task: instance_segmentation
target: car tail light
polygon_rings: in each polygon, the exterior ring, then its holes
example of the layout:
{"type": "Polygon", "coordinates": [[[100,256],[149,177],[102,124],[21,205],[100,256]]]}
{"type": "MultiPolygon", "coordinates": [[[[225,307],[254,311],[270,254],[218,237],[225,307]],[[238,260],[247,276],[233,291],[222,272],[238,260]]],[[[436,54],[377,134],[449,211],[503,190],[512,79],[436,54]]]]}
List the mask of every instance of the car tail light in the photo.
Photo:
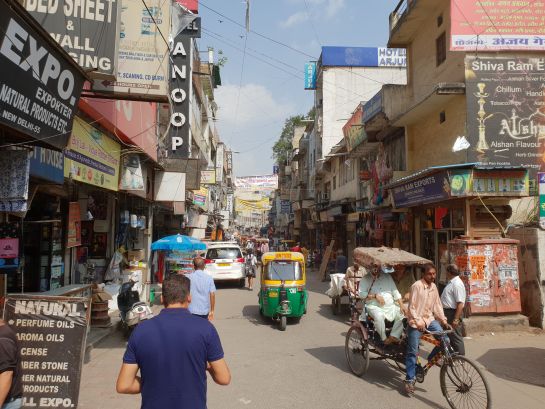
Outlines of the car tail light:
{"type": "Polygon", "coordinates": [[[236,257],[235,262],[241,263],[244,263],[244,258],[242,257],[241,258],[237,258],[236,257]]]}
{"type": "Polygon", "coordinates": [[[210,259],[205,259],[205,264],[210,264],[214,263],[214,260],[210,259]]]}

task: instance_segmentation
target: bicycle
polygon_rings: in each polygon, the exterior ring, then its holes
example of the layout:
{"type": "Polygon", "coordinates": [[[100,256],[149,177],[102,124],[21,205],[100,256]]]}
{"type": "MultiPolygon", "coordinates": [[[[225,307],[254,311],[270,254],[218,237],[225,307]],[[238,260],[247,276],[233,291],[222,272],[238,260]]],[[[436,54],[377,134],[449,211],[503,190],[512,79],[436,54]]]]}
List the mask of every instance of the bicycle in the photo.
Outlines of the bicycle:
{"type": "MultiPolygon", "coordinates": [[[[491,409],[492,405],[491,393],[486,378],[475,362],[468,358],[457,354],[451,347],[447,335],[453,330],[447,330],[434,332],[426,330],[420,340],[429,343],[440,349],[423,367],[418,356],[417,362],[416,379],[417,383],[423,383],[426,375],[431,368],[436,365],[440,366],[440,380],[441,392],[452,409],[473,408],[491,409]]],[[[357,307],[355,298],[350,303],[352,322],[345,339],[345,354],[351,371],[360,378],[368,371],[370,360],[385,360],[393,367],[403,373],[405,372],[406,345],[407,336],[405,328],[400,344],[395,346],[382,348],[379,344],[372,321],[368,317],[361,322],[359,318],[361,312],[357,307]],[[371,352],[379,356],[370,358],[371,352]],[[392,365],[389,361],[393,361],[396,365],[392,365]]]]}

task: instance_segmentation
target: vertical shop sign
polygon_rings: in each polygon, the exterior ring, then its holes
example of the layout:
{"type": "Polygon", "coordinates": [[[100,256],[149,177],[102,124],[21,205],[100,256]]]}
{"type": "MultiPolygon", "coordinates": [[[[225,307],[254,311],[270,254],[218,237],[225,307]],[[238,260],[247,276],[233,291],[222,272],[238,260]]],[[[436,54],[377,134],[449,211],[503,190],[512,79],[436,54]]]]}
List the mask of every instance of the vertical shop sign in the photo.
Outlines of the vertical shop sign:
{"type": "Polygon", "coordinates": [[[539,226],[543,229],[545,229],[545,173],[541,172],[539,174],[538,172],[539,194],[539,226]]]}
{"type": "Polygon", "coordinates": [[[307,62],[309,63],[305,63],[305,90],[314,90],[316,89],[317,77],[317,63],[315,62],[307,62]]]}
{"type": "Polygon", "coordinates": [[[79,246],[81,245],[81,213],[80,206],[79,202],[70,202],[69,205],[68,219],[67,240],[67,248],[79,246]]]}
{"type": "Polygon", "coordinates": [[[192,75],[191,62],[193,53],[192,38],[200,36],[200,18],[194,15],[184,14],[180,6],[174,5],[172,28],[174,39],[170,52],[171,68],[171,74],[169,80],[169,87],[172,104],[170,120],[169,135],[170,144],[168,154],[168,158],[181,159],[188,159],[191,155],[191,147],[189,114],[190,102],[192,91],[192,75]]]}
{"type": "Polygon", "coordinates": [[[81,375],[89,317],[89,298],[11,295],[6,298],[3,318],[15,332],[20,345],[22,365],[23,401],[23,408],[36,408],[53,407],[76,408],[78,404],[81,375]]]}
{"type": "Polygon", "coordinates": [[[545,13],[543,13],[543,2],[537,1],[491,1],[457,0],[451,2],[451,43],[450,50],[455,51],[469,51],[475,53],[483,51],[523,50],[545,50],[545,13]]]}
{"type": "Polygon", "coordinates": [[[223,178],[224,156],[224,144],[220,143],[217,147],[216,156],[216,182],[220,183],[223,182],[223,178]]]}
{"type": "Polygon", "coordinates": [[[27,10],[74,59],[83,69],[114,79],[116,74],[117,50],[119,31],[118,26],[121,0],[103,0],[82,2],[81,6],[72,0],[65,0],[49,1],[47,6],[40,0],[26,0],[25,6],[27,10]],[[99,31],[101,35],[96,35],[99,31]]]}
{"type": "Polygon", "coordinates": [[[544,153],[545,124],[544,87],[545,57],[520,57],[466,56],[465,63],[467,114],[467,138],[471,145],[468,151],[468,161],[479,162],[485,166],[506,166],[527,168],[529,172],[531,190],[535,191],[536,171],[545,170],[544,153]]]}
{"type": "Polygon", "coordinates": [[[85,77],[74,62],[66,59],[50,40],[35,31],[16,11],[18,7],[11,6],[4,0],[0,0],[0,65],[1,69],[0,84],[0,123],[32,137],[41,139],[46,143],[62,150],[66,145],[72,126],[73,119],[85,77]]]}

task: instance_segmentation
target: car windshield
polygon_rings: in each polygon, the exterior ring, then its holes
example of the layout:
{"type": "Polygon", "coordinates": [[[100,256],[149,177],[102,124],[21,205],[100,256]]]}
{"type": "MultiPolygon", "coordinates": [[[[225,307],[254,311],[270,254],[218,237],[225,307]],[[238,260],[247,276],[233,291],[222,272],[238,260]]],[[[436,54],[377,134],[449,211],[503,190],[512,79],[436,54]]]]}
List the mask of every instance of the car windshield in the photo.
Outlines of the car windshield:
{"type": "Polygon", "coordinates": [[[236,248],[213,248],[208,250],[206,257],[208,259],[216,260],[217,259],[234,259],[241,258],[242,256],[240,249],[236,248]]]}
{"type": "Polygon", "coordinates": [[[283,281],[302,280],[302,272],[300,266],[298,262],[290,261],[271,261],[267,266],[265,274],[265,279],[268,280],[283,281]]]}

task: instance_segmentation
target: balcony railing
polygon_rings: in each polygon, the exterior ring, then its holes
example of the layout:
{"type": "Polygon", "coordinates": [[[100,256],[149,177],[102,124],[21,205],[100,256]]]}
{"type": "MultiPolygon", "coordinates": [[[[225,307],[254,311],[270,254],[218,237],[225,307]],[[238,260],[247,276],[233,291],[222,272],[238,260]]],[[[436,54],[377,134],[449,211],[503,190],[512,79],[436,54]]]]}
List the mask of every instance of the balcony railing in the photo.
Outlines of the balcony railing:
{"type": "Polygon", "coordinates": [[[394,11],[390,14],[389,18],[389,22],[390,36],[391,38],[392,33],[397,30],[399,24],[403,17],[410,12],[410,10],[414,7],[418,0],[401,0],[398,4],[394,11]]]}

